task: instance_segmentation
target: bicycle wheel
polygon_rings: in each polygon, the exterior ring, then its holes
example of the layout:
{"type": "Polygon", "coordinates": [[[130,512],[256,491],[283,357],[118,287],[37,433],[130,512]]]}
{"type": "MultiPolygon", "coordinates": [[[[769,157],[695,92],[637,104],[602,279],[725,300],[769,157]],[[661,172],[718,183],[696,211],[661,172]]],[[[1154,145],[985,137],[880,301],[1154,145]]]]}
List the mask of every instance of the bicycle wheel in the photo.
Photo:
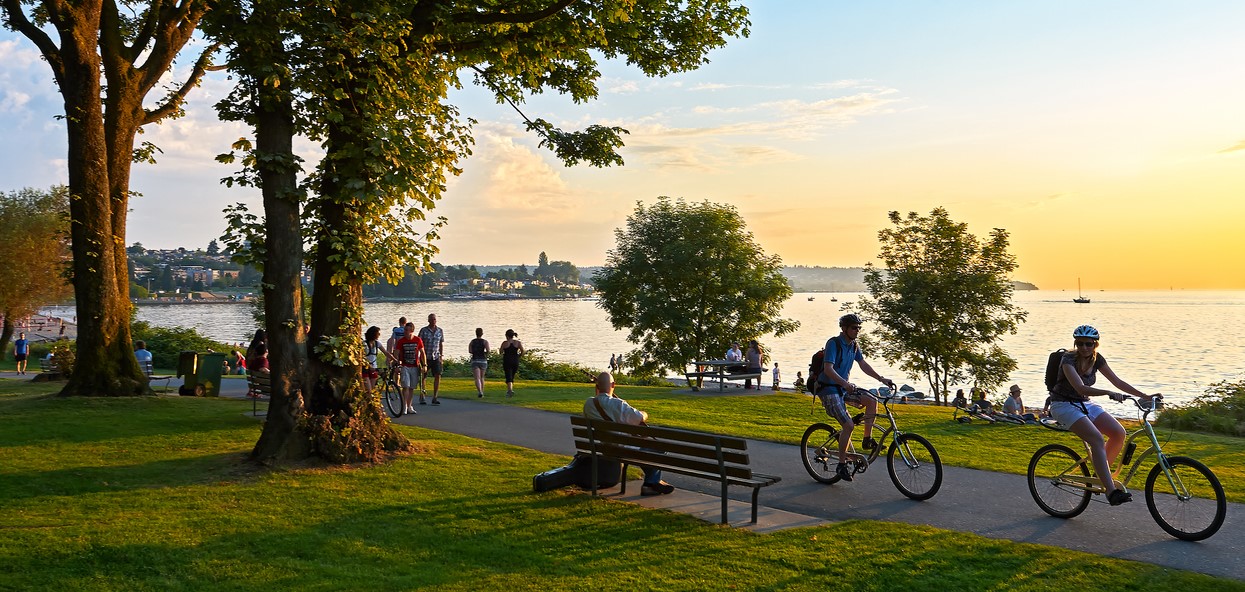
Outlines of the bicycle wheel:
{"type": "Polygon", "coordinates": [[[887,464],[888,472],[897,489],[908,498],[915,500],[925,500],[934,496],[940,488],[943,472],[939,455],[929,441],[917,434],[903,434],[892,441],[887,454],[887,464]]]}
{"type": "Polygon", "coordinates": [[[1089,478],[1090,474],[1089,468],[1072,449],[1060,444],[1050,444],[1038,450],[1029,463],[1027,478],[1030,491],[1035,501],[1046,513],[1059,518],[1071,518],[1083,512],[1089,504],[1092,492],[1063,477],[1089,478]]]}
{"type": "Polygon", "coordinates": [[[1176,538],[1189,541],[1203,540],[1215,534],[1222,525],[1226,515],[1226,500],[1223,488],[1214,474],[1201,462],[1185,457],[1165,457],[1173,481],[1168,481],[1160,464],[1156,463],[1150,472],[1145,485],[1146,503],[1151,514],[1160,527],[1176,538]],[[1172,482],[1176,485],[1173,491],[1172,482]]]}
{"type": "Polygon", "coordinates": [[[838,430],[824,423],[818,423],[809,426],[803,435],[801,443],[802,459],[803,465],[811,476],[818,482],[831,484],[840,480],[836,473],[838,454],[838,430]]]}
{"type": "Polygon", "coordinates": [[[393,418],[401,417],[404,412],[400,389],[396,386],[392,380],[387,379],[383,380],[384,388],[382,395],[386,409],[393,418]]]}

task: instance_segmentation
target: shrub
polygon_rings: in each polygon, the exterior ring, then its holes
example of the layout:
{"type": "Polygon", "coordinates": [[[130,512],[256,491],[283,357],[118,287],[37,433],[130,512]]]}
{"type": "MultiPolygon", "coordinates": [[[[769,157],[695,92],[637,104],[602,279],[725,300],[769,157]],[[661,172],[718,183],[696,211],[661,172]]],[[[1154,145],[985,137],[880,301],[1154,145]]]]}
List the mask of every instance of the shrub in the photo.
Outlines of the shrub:
{"type": "Polygon", "coordinates": [[[58,341],[52,346],[50,351],[53,355],[56,365],[57,371],[67,379],[72,376],[76,361],[76,343],[68,341],[58,341]]]}
{"type": "MultiPolygon", "coordinates": [[[[592,381],[601,370],[592,368],[579,364],[551,361],[543,350],[536,349],[525,350],[520,359],[518,379],[560,382],[574,382],[587,383],[592,381]]],[[[615,380],[617,384],[660,386],[674,386],[668,380],[655,376],[615,374],[615,380]]],[[[443,375],[449,377],[472,377],[469,357],[464,357],[444,360],[443,375]]],[[[485,377],[492,380],[504,378],[501,353],[491,352],[489,358],[489,364],[485,377]]]]}
{"type": "Polygon", "coordinates": [[[1245,381],[1232,382],[1222,381],[1210,385],[1205,393],[1186,405],[1168,407],[1160,414],[1157,424],[1183,430],[1218,433],[1236,436],[1245,436],[1245,381]]]}
{"type": "Polygon", "coordinates": [[[135,341],[141,340],[145,342],[148,350],[152,353],[154,366],[162,368],[174,368],[181,351],[211,351],[228,353],[234,346],[212,340],[199,334],[195,329],[179,327],[168,328],[151,326],[147,321],[136,321],[132,323],[132,336],[135,341]]]}

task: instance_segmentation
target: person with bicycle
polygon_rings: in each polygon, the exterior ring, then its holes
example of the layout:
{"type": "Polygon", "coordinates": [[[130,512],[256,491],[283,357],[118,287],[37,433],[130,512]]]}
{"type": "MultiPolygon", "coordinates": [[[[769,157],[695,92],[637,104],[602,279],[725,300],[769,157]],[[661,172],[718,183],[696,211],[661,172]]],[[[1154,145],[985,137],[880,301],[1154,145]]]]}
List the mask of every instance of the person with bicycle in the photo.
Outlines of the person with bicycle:
{"type": "Polygon", "coordinates": [[[872,397],[859,395],[857,386],[848,380],[853,364],[857,364],[863,372],[895,390],[894,382],[878,374],[865,360],[856,340],[862,327],[862,320],[857,314],[846,314],[839,319],[840,333],[826,342],[823,366],[819,377],[816,395],[820,398],[828,414],[840,424],[838,465],[835,473],[844,481],[852,481],[852,473],[846,462],[850,437],[855,425],[844,404],[865,408],[862,448],[867,451],[877,448],[877,443],[871,438],[878,402],[872,397]]]}
{"type": "Polygon", "coordinates": [[[1074,350],[1063,355],[1057,380],[1051,392],[1050,415],[1083,440],[1089,448],[1095,474],[1101,479],[1110,505],[1117,506],[1132,501],[1131,494],[1117,485],[1110,467],[1115,461],[1124,445],[1126,433],[1120,423],[1100,406],[1090,401],[1090,396],[1107,396],[1116,401],[1124,400],[1124,394],[1094,387],[1099,372],[1120,390],[1150,402],[1152,397],[1131,386],[1114,373],[1104,357],[1097,353],[1100,334],[1093,326],[1082,325],[1073,330],[1074,350]]]}
{"type": "Polygon", "coordinates": [[[404,325],[403,337],[394,343],[395,354],[401,364],[400,383],[405,414],[416,414],[412,405],[415,388],[419,385],[421,370],[425,366],[423,341],[415,333],[414,323],[409,322],[404,325]]]}

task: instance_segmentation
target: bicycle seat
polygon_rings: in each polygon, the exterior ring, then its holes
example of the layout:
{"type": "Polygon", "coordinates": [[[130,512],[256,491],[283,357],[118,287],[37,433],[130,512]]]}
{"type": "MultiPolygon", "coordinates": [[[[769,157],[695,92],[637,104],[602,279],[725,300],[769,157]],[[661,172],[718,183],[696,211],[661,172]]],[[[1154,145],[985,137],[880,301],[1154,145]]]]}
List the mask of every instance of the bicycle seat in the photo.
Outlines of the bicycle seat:
{"type": "Polygon", "coordinates": [[[1040,418],[1039,422],[1042,426],[1059,431],[1067,431],[1069,429],[1055,419],[1050,417],[1040,418]]]}

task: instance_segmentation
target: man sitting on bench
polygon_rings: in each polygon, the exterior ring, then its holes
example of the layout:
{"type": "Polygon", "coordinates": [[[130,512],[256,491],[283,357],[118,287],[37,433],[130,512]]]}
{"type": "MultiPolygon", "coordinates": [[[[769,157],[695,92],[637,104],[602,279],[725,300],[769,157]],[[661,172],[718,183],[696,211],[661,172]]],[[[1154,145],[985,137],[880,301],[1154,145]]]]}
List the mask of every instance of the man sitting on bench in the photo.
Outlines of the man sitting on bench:
{"type": "MultiPolygon", "coordinates": [[[[595,396],[585,400],[583,415],[589,419],[610,421],[630,425],[644,425],[648,417],[647,413],[636,409],[623,400],[613,395],[614,381],[611,372],[601,372],[597,377],[595,385],[595,396]]],[[[641,496],[650,496],[672,493],[675,487],[661,480],[661,471],[645,466],[641,466],[644,473],[644,480],[641,489],[641,496]]]]}

